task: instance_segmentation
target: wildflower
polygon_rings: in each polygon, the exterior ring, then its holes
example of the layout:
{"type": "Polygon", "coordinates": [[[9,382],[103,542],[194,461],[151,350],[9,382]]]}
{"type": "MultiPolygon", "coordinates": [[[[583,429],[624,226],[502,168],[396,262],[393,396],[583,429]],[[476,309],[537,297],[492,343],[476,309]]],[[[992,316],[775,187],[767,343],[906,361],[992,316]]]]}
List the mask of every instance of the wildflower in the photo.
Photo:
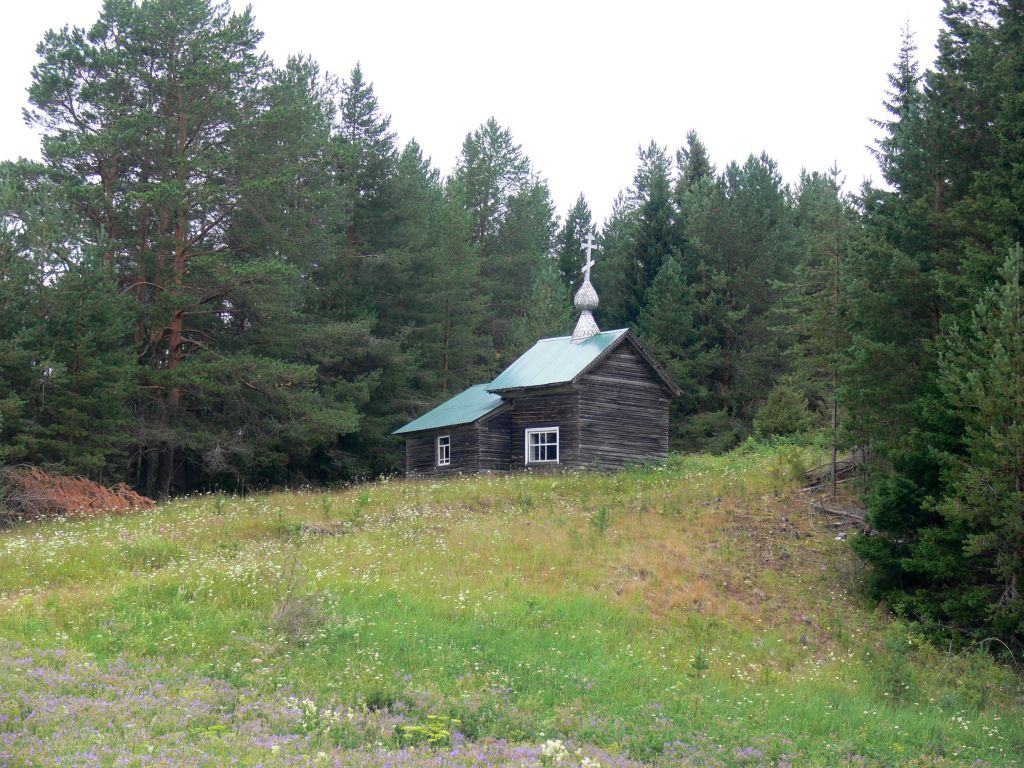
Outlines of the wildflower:
{"type": "Polygon", "coordinates": [[[563,742],[557,739],[548,739],[541,747],[542,760],[545,765],[559,765],[569,757],[569,753],[563,742]]]}

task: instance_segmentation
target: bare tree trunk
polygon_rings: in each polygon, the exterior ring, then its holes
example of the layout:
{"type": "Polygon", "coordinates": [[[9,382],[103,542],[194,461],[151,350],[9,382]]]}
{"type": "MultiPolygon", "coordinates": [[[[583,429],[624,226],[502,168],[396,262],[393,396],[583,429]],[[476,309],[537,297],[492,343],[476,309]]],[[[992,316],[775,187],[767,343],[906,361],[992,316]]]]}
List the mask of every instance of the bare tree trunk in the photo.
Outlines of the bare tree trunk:
{"type": "MultiPolygon", "coordinates": [[[[831,462],[831,500],[836,501],[836,457],[839,439],[839,354],[840,302],[842,298],[840,283],[843,254],[843,231],[841,225],[841,215],[837,214],[836,219],[836,256],[833,272],[833,297],[835,302],[833,308],[833,355],[831,362],[831,374],[833,374],[833,462],[831,462]]],[[[839,169],[837,164],[834,178],[839,176],[839,169]]]]}
{"type": "Polygon", "coordinates": [[[452,294],[453,286],[448,284],[446,294],[443,351],[443,370],[442,395],[446,397],[448,393],[449,377],[450,349],[452,326],[452,294]]]}
{"type": "MultiPolygon", "coordinates": [[[[188,246],[187,239],[188,227],[184,201],[179,199],[174,216],[174,249],[171,266],[171,285],[179,290],[183,284],[188,264],[188,246]]],[[[175,371],[182,361],[183,348],[184,311],[179,309],[173,314],[167,327],[167,371],[175,371]]],[[[159,468],[157,485],[160,496],[166,499],[169,495],[174,476],[176,447],[173,443],[165,441],[160,450],[159,468]]],[[[176,179],[184,186],[187,180],[187,175],[180,162],[186,151],[186,118],[184,110],[182,87],[174,76],[177,106],[177,146],[179,165],[176,171],[176,179]]],[[[172,383],[164,395],[164,420],[171,434],[179,418],[181,395],[180,387],[172,383]]]]}
{"type": "Polygon", "coordinates": [[[170,495],[170,489],[173,478],[174,470],[174,461],[175,447],[172,445],[166,444],[161,447],[159,457],[159,469],[157,483],[157,489],[159,498],[167,499],[170,495]]]}
{"type": "Polygon", "coordinates": [[[837,395],[836,388],[837,382],[835,374],[833,374],[832,422],[832,437],[831,456],[830,479],[830,497],[833,502],[836,500],[837,490],[837,432],[838,422],[837,395]]]}
{"type": "Polygon", "coordinates": [[[113,245],[116,235],[116,219],[114,207],[114,189],[118,175],[117,160],[116,156],[110,159],[108,163],[101,163],[100,170],[104,193],[104,202],[106,218],[105,229],[108,240],[108,247],[103,256],[103,261],[108,268],[112,269],[114,264],[114,256],[113,245]]]}

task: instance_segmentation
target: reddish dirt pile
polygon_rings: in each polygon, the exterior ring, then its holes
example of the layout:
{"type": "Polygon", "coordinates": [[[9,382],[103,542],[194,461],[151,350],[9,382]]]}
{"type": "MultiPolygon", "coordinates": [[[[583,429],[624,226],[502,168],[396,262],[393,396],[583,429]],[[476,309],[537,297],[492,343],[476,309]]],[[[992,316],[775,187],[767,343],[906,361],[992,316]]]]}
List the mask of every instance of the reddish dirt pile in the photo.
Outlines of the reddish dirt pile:
{"type": "Polygon", "coordinates": [[[154,506],[154,501],[135,492],[122,483],[109,488],[84,478],[53,475],[31,465],[0,468],[0,524],[63,515],[88,516],[111,513],[117,513],[154,506]]]}

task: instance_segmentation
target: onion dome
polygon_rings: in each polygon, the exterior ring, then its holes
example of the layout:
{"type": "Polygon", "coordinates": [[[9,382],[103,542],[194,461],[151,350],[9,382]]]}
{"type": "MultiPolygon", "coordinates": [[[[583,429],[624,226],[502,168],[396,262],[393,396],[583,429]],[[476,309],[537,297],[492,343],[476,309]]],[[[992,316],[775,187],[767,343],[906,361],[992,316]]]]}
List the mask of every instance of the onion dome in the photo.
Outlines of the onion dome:
{"type": "Polygon", "coordinates": [[[592,257],[592,253],[597,247],[593,242],[592,238],[589,234],[584,247],[587,254],[587,259],[581,271],[584,273],[584,281],[574,296],[574,304],[581,313],[571,339],[572,343],[578,344],[598,334],[600,330],[592,314],[592,310],[597,309],[599,302],[599,298],[590,280],[590,271],[595,262],[592,257]]]}

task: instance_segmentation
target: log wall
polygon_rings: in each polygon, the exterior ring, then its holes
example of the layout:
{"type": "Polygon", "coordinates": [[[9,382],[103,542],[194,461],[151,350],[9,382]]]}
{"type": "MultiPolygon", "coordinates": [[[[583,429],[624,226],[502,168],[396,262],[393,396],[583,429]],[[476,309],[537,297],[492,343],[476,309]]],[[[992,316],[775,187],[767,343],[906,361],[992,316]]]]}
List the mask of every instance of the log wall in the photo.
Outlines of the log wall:
{"type": "Polygon", "coordinates": [[[506,471],[510,469],[510,435],[511,423],[508,410],[503,408],[499,413],[479,423],[479,467],[481,471],[506,471]]]}
{"type": "Polygon", "coordinates": [[[480,470],[478,433],[476,425],[465,425],[427,432],[414,434],[406,437],[406,475],[440,475],[476,472],[480,470]],[[450,456],[451,462],[448,466],[436,466],[436,437],[448,434],[451,438],[450,456]]]}
{"type": "Polygon", "coordinates": [[[589,469],[618,469],[628,464],[666,457],[668,450],[668,419],[669,393],[653,369],[627,342],[616,347],[595,369],[578,380],[580,424],[579,451],[589,469]]]}
{"type": "Polygon", "coordinates": [[[513,396],[509,407],[511,451],[511,470],[526,469],[531,471],[548,472],[580,467],[579,454],[579,393],[573,389],[567,389],[560,392],[513,396]],[[525,461],[525,433],[527,428],[559,427],[559,460],[557,464],[544,463],[527,465],[525,461]]]}

